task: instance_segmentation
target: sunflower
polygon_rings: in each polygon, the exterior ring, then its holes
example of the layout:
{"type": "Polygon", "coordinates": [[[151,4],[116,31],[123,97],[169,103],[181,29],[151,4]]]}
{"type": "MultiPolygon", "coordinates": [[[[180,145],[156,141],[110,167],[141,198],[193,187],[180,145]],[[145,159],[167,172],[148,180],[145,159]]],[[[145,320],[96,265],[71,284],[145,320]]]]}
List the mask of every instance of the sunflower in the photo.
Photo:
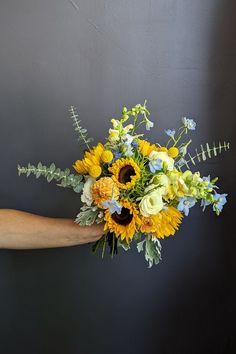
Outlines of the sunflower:
{"type": "Polygon", "coordinates": [[[98,207],[102,208],[102,202],[113,198],[113,199],[117,200],[119,196],[119,190],[117,186],[113,180],[109,177],[103,177],[94,183],[94,184],[92,188],[92,197],[95,203],[98,207]]]}
{"type": "Polygon", "coordinates": [[[162,238],[167,237],[171,235],[174,235],[175,233],[178,229],[183,217],[182,213],[178,211],[175,207],[169,207],[168,209],[164,210],[163,210],[159,213],[158,214],[151,217],[156,227],[156,231],[154,233],[153,231],[153,236],[157,237],[158,238],[162,238]]]}
{"type": "Polygon", "coordinates": [[[149,156],[152,151],[162,152],[166,152],[169,150],[165,147],[158,147],[154,144],[152,144],[145,140],[140,139],[138,142],[139,144],[139,151],[144,157],[149,156]]]}
{"type": "Polygon", "coordinates": [[[89,172],[91,169],[92,171],[94,166],[100,166],[100,165],[102,161],[102,155],[104,151],[105,148],[104,147],[101,143],[98,143],[97,145],[85,152],[84,157],[82,160],[77,160],[74,164],[73,166],[76,171],[80,174],[90,174],[89,172]]]}
{"type": "Polygon", "coordinates": [[[108,169],[112,174],[112,178],[119,188],[124,189],[129,189],[133,187],[140,178],[141,172],[140,168],[134,160],[130,158],[122,158],[117,160],[113,163],[113,165],[108,169]]]}
{"type": "Polygon", "coordinates": [[[134,205],[130,203],[127,199],[124,199],[119,202],[122,208],[120,214],[116,213],[110,214],[109,209],[105,210],[105,214],[104,218],[105,222],[104,230],[107,230],[114,233],[116,237],[126,241],[128,243],[131,241],[135,233],[141,225],[141,220],[139,216],[138,211],[134,205]]]}

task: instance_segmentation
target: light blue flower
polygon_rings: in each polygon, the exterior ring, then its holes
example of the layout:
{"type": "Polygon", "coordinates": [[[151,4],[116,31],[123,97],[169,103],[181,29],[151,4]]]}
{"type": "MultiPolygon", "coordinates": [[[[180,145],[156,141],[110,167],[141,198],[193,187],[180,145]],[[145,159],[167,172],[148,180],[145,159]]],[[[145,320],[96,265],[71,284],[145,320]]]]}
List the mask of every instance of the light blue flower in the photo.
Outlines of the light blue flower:
{"type": "Polygon", "coordinates": [[[196,123],[193,119],[189,119],[185,117],[183,117],[182,120],[183,123],[185,128],[189,129],[190,130],[195,130],[196,127],[196,123]]]}
{"type": "Polygon", "coordinates": [[[127,145],[126,148],[126,152],[125,150],[124,154],[126,157],[133,156],[134,155],[134,151],[133,150],[132,145],[127,145]]]}
{"type": "Polygon", "coordinates": [[[122,157],[122,153],[116,151],[112,151],[113,155],[113,159],[110,164],[113,164],[114,162],[122,157]]]}
{"type": "Polygon", "coordinates": [[[156,160],[151,160],[149,163],[149,167],[151,172],[154,173],[157,171],[160,171],[162,169],[163,161],[160,159],[154,159],[156,160]]]}
{"type": "Polygon", "coordinates": [[[190,215],[189,214],[189,209],[195,205],[196,203],[196,199],[192,197],[182,197],[184,198],[179,198],[179,203],[177,207],[178,210],[183,212],[185,215],[186,216],[190,215]]]}
{"type": "Polygon", "coordinates": [[[131,145],[131,144],[133,141],[134,137],[130,134],[126,133],[128,134],[124,134],[122,138],[123,141],[124,139],[125,143],[125,144],[130,145],[131,145]]]}
{"type": "Polygon", "coordinates": [[[132,146],[135,150],[138,150],[139,144],[134,140],[133,139],[132,146]]]}
{"type": "Polygon", "coordinates": [[[148,119],[146,119],[146,130],[149,130],[154,127],[154,123],[152,122],[148,119]]]}
{"type": "Polygon", "coordinates": [[[223,207],[227,202],[227,198],[226,200],[227,194],[221,194],[215,193],[214,198],[213,210],[218,214],[223,211],[223,207]]]}
{"type": "Polygon", "coordinates": [[[208,177],[202,177],[203,181],[209,181],[208,188],[217,189],[219,189],[219,187],[214,184],[212,184],[210,179],[210,175],[206,176],[208,177]]]}
{"type": "Polygon", "coordinates": [[[117,214],[121,214],[121,210],[122,208],[118,202],[116,200],[112,199],[110,200],[103,201],[102,203],[101,203],[104,208],[109,209],[110,214],[112,214],[116,212],[117,214]]]}
{"type": "Polygon", "coordinates": [[[165,130],[165,133],[170,137],[173,139],[174,139],[174,136],[176,132],[175,130],[167,129],[169,130],[165,130]]]}
{"type": "Polygon", "coordinates": [[[201,202],[201,207],[203,207],[203,211],[205,211],[205,208],[211,204],[211,202],[206,200],[207,199],[202,199],[201,202]]]}

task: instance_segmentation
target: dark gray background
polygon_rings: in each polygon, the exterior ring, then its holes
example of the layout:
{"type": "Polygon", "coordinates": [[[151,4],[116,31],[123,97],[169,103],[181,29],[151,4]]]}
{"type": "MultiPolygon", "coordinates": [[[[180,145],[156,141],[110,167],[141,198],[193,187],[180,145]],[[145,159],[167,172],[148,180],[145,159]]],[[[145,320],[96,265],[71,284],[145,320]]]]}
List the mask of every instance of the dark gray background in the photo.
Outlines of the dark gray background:
{"type": "Polygon", "coordinates": [[[0,208],[15,208],[43,215],[74,218],[80,205],[78,196],[45,181],[17,177],[16,164],[55,162],[61,168],[69,166],[83,154],[78,147],[67,111],[70,104],[76,105],[84,124],[96,141],[103,138],[112,116],[119,116],[123,104],[130,106],[146,99],[156,124],[149,137],[164,143],[163,129],[177,127],[181,116],[188,115],[197,121],[198,129],[193,135],[194,145],[221,139],[231,141],[231,151],[198,167],[202,174],[219,175],[221,191],[230,193],[229,202],[219,219],[209,210],[203,213],[196,207],[184,221],[180,231],[176,236],[163,242],[163,262],[149,271],[142,257],[134,249],[127,254],[121,252],[112,262],[108,256],[103,260],[90,254],[90,245],[65,249],[26,251],[0,250],[0,353],[9,354],[27,353],[86,354],[210,354],[235,352],[233,320],[235,316],[234,296],[235,282],[235,152],[236,26],[236,2],[228,0],[135,0],[88,0],[84,1],[40,0],[0,0],[0,101],[1,119],[0,140],[1,162],[0,187],[0,208]]]}

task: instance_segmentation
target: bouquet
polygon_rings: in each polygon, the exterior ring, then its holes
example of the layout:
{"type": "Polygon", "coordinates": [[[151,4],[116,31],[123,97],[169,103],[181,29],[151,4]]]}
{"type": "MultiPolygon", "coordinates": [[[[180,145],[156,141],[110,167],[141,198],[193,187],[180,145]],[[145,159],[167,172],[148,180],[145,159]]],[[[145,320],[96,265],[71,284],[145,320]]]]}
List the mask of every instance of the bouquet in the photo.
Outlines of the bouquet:
{"type": "Polygon", "coordinates": [[[69,169],[63,170],[56,167],[54,163],[49,166],[44,166],[40,161],[36,167],[30,163],[25,167],[18,166],[18,173],[28,175],[33,174],[38,178],[42,176],[46,178],[48,182],[55,180],[58,186],[72,188],[74,192],[81,194],[82,206],[75,220],[79,225],[91,225],[95,223],[104,223],[104,234],[101,239],[94,244],[93,251],[102,250],[103,257],[107,243],[112,257],[117,251],[119,246],[128,251],[132,242],[136,243],[138,252],[143,252],[150,268],[154,264],[158,264],[161,258],[161,248],[160,239],[174,235],[179,228],[184,216],[188,216],[191,208],[199,202],[203,210],[210,205],[218,216],[226,202],[227,194],[219,194],[217,184],[217,178],[202,177],[199,172],[191,171],[190,166],[217,155],[223,151],[229,150],[229,143],[207,144],[201,145],[199,150],[195,149],[195,155],[187,152],[192,141],[186,136],[196,128],[195,120],[183,117],[178,130],[165,129],[167,140],[165,146],[151,142],[143,138],[142,127],[148,131],[155,126],[149,118],[150,113],[147,108],[145,100],[144,105],[138,104],[131,109],[123,108],[120,119],[111,119],[112,126],[105,141],[91,147],[93,139],[89,137],[86,129],[82,127],[75,107],[70,107],[70,115],[78,138],[78,142],[85,147],[83,159],[75,161],[73,165],[74,174],[69,169]]]}

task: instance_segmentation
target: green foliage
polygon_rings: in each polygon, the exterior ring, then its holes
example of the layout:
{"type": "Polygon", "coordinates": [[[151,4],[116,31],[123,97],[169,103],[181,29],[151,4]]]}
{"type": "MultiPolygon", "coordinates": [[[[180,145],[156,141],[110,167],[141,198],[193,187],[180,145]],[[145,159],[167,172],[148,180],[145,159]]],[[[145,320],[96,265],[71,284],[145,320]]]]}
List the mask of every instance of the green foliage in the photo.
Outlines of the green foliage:
{"type": "Polygon", "coordinates": [[[143,251],[144,251],[145,255],[145,260],[148,262],[149,266],[147,267],[151,268],[153,264],[157,264],[160,262],[161,258],[161,245],[158,239],[151,236],[152,235],[147,235],[144,240],[137,243],[137,248],[139,253],[143,251]]]}
{"type": "Polygon", "coordinates": [[[80,193],[83,187],[83,177],[84,176],[71,174],[69,169],[61,170],[62,169],[56,167],[54,163],[53,163],[48,167],[39,162],[37,166],[32,165],[29,163],[26,167],[22,167],[18,164],[18,175],[25,174],[28,178],[32,173],[37,179],[42,176],[46,178],[49,183],[53,180],[60,183],[57,184],[58,186],[66,188],[72,188],[76,193],[80,193]]]}
{"type": "Polygon", "coordinates": [[[75,222],[81,225],[92,225],[95,221],[98,223],[102,221],[101,217],[100,219],[99,216],[100,210],[95,206],[88,206],[84,205],[81,209],[80,213],[77,216],[75,222]]]}
{"type": "Polygon", "coordinates": [[[78,120],[78,115],[76,110],[74,106],[71,106],[69,112],[70,112],[70,116],[73,121],[73,123],[74,129],[77,134],[78,141],[81,145],[85,145],[89,150],[90,146],[89,144],[93,141],[93,139],[87,136],[87,129],[86,129],[81,126],[80,125],[81,120],[78,120]]]}
{"type": "Polygon", "coordinates": [[[230,144],[225,142],[222,145],[220,141],[219,143],[216,147],[215,142],[211,148],[207,142],[204,148],[202,144],[201,145],[201,149],[200,153],[196,148],[195,151],[196,153],[193,157],[189,152],[188,155],[189,159],[185,161],[181,167],[181,168],[184,166],[188,168],[189,170],[189,164],[197,165],[196,164],[196,162],[199,162],[207,160],[209,158],[215,157],[223,151],[225,151],[229,150],[230,146],[230,144]]]}
{"type": "Polygon", "coordinates": [[[130,249],[130,245],[125,241],[127,240],[123,240],[123,242],[119,237],[118,242],[118,247],[121,247],[126,251],[130,249]]]}

